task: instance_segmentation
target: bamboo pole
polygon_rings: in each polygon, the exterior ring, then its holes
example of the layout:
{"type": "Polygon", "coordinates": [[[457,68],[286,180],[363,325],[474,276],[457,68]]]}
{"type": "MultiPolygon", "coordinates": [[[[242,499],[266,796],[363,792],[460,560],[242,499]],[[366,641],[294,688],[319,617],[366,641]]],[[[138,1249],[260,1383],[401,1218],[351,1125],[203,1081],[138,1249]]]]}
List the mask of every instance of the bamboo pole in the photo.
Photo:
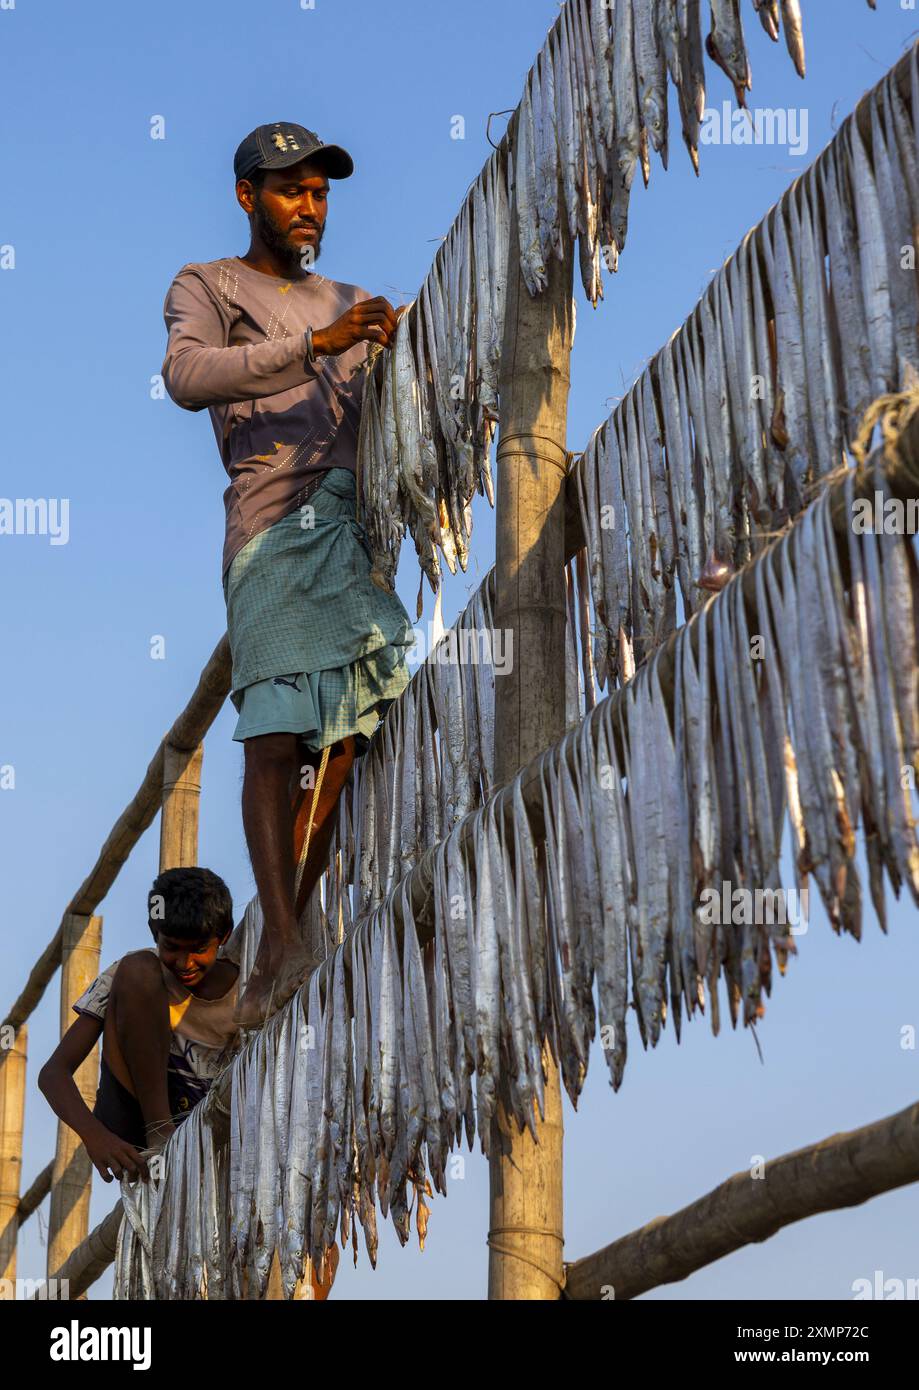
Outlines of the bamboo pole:
{"type": "MultiPolygon", "coordinates": [[[[573,333],[572,247],[565,227],[563,259],[549,259],[547,288],[537,297],[530,296],[521,273],[517,237],[510,239],[505,325],[499,390],[501,425],[497,461],[495,628],[513,643],[509,670],[495,681],[495,782],[506,786],[523,766],[565,734],[565,650],[567,617],[564,545],[567,410],[573,333]]],[[[558,1299],[563,1273],[563,1121],[558,1068],[546,1047],[542,1056],[546,1076],[544,1118],[537,1117],[538,1144],[527,1130],[521,1135],[500,1104],[491,1140],[488,1298],[498,1300],[558,1299]]],[[[515,199],[510,224],[516,226],[515,199]]]]}
{"type": "Polygon", "coordinates": [[[20,1228],[25,1222],[37,1209],[49,1194],[51,1189],[54,1164],[52,1159],[35,1179],[20,1200],[18,1205],[17,1218],[20,1228]]]}
{"type": "Polygon", "coordinates": [[[826,1211],[859,1205],[875,1196],[919,1180],[919,1103],[859,1130],[838,1134],[768,1162],[760,1179],[741,1171],[677,1213],[656,1220],[567,1267],[566,1297],[576,1300],[629,1299],[663,1284],[674,1283],[747,1244],[763,1242],[789,1224],[826,1211]]]}
{"type": "MultiPolygon", "coordinates": [[[[115,823],[91,871],[65,910],[64,919],[71,913],[90,915],[104,898],[137,841],[152,822],[161,805],[166,745],[185,751],[195,750],[219,712],[230,689],[231,661],[228,639],[224,633],[203,670],[191,699],[158,746],[135,796],[115,823]]],[[[18,1027],[37,1005],[61,961],[64,920],[31,971],[27,984],[2,1022],[18,1027]]]]}
{"type": "MultiPolygon", "coordinates": [[[[79,1136],[66,1124],[59,1122],[52,1180],[48,1246],[48,1277],[84,1239],[88,1231],[92,1173],[92,1164],[79,1136]]],[[[102,928],[102,917],[75,914],[65,917],[60,1006],[60,1029],[62,1037],[73,1020],[71,1006],[98,975],[102,928]]],[[[94,1106],[99,1070],[99,1048],[97,1043],[74,1074],[74,1081],[89,1110],[94,1106]]]]}
{"type": "Polygon", "coordinates": [[[15,1287],[23,1134],[27,1049],[27,1028],[24,1024],[18,1031],[9,1047],[0,1051],[0,1279],[13,1281],[15,1287]]]}
{"type": "Polygon", "coordinates": [[[198,864],[198,838],[203,746],[200,742],[190,753],[167,742],[164,749],[159,867],[161,873],[169,868],[192,866],[198,864]]]}
{"type": "Polygon", "coordinates": [[[67,1298],[79,1299],[113,1261],[115,1257],[118,1234],[123,1216],[123,1206],[120,1197],[112,1210],[103,1220],[72,1252],[59,1268],[49,1275],[49,1282],[54,1279],[58,1290],[66,1280],[67,1298]]]}

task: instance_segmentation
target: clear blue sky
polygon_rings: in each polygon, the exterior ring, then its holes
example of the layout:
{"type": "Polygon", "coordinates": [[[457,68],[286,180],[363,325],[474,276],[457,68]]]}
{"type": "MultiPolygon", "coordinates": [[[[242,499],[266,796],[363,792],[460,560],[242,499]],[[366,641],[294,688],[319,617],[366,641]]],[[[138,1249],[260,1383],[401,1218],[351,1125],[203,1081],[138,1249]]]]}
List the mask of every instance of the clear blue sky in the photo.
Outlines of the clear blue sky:
{"type": "MultiPolygon", "coordinates": [[[[19,0],[0,12],[0,245],[15,247],[15,269],[1,270],[2,496],[70,498],[70,543],[52,547],[46,537],[0,537],[3,616],[0,763],[15,765],[16,790],[0,791],[0,910],[5,1008],[50,937],[226,626],[220,572],[224,476],[207,414],[191,415],[149,394],[164,353],[163,297],[180,265],[245,251],[248,225],[233,196],[232,153],[256,123],[292,118],[353,151],[356,176],[333,190],[320,270],[401,302],[413,296],[487,152],[486,115],[518,103],[524,76],[558,10],[554,0],[473,0],[431,7],[414,0],[318,0],[311,10],[292,0],[163,0],[155,6],[19,0]],[[466,140],[449,138],[454,115],[466,117],[466,140]],[[165,637],[166,660],[149,657],[153,636],[165,637]],[[165,140],[148,136],[156,116],[165,119],[165,140]]],[[[762,1065],[749,1033],[712,1038],[699,1021],[645,1056],[635,1035],[623,1090],[611,1093],[597,1052],[578,1114],[566,1109],[566,1257],[572,1259],[699,1195],[759,1155],[772,1156],[906,1107],[919,1089],[919,1053],[900,1049],[900,1029],[919,1023],[915,986],[919,957],[915,912],[892,901],[888,940],[869,917],[863,944],[835,939],[819,911],[761,1026],[762,1065]]],[[[698,182],[675,134],[669,175],[655,163],[650,191],[636,189],[629,249],[597,312],[579,295],[568,445],[579,450],[647,359],[687,315],[713,272],[904,49],[919,20],[890,0],[872,15],[864,0],[807,0],[808,80],[802,84],[742,0],[754,77],[752,105],[807,107],[811,148],[805,160],[767,147],[706,147],[698,182]]],[[[847,1298],[857,1277],[917,1277],[915,1188],[846,1213],[817,1217],[652,1297],[847,1298]]],[[[426,1252],[401,1248],[384,1222],[377,1273],[343,1258],[335,1298],[482,1298],[486,1282],[487,1170],[477,1150],[447,1200],[435,1199],[426,1252]]],[[[254,890],[239,815],[241,753],[227,706],[206,739],[199,859],[227,879],[239,914],[254,890]]],[[[104,962],[147,943],[144,902],[158,860],[156,826],[144,837],[104,904],[104,962]]],[[[33,1082],[58,1033],[57,980],[31,1021],[24,1187],[53,1153],[55,1123],[33,1082]]],[[[471,572],[447,585],[444,614],[448,624],[493,560],[493,515],[479,498],[471,572]]],[[[20,1246],[20,1274],[43,1275],[45,1254],[34,1218],[20,1246]]],[[[403,599],[412,614],[419,576],[410,542],[398,576],[403,599]]],[[[97,1181],[91,1219],[99,1221],[118,1194],[97,1181]]],[[[730,96],[727,80],[712,70],[709,104],[730,96]]]]}

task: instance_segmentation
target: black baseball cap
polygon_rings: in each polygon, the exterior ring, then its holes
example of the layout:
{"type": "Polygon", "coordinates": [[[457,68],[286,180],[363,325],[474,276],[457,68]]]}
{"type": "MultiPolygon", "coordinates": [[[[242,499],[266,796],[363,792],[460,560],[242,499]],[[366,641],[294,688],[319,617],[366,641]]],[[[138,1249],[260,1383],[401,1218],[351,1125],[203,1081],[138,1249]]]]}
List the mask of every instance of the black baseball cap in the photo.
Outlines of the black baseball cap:
{"type": "Polygon", "coordinates": [[[352,159],[348,152],[338,145],[325,145],[316,134],[298,124],[290,122],[277,122],[255,128],[240,144],[234,157],[234,169],[236,180],[246,178],[256,168],[271,170],[283,169],[308,158],[321,162],[328,177],[338,179],[350,177],[354,168],[352,159]]]}

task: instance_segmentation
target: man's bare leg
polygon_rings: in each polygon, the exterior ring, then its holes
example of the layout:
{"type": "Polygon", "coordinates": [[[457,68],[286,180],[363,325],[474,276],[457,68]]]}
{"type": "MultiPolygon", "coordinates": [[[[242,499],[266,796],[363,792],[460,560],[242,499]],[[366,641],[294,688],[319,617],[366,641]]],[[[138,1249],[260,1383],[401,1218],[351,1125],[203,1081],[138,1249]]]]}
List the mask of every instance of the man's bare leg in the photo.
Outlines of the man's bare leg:
{"type": "MultiPolygon", "coordinates": [[[[263,915],[264,929],[253,972],[237,1011],[238,1022],[248,1027],[261,1022],[275,986],[276,1003],[281,1004],[291,991],[287,975],[301,964],[306,968],[299,936],[299,915],[293,902],[296,862],[295,823],[302,843],[307,817],[315,797],[313,789],[301,789],[302,768],[308,763],[317,768],[321,755],[307,754],[295,734],[268,734],[245,740],[245,769],[243,793],[243,823],[263,915]]],[[[302,906],[325,866],[338,798],[354,757],[354,737],[333,744],[313,818],[310,846],[299,897],[302,906]]]]}
{"type": "MultiPolygon", "coordinates": [[[[295,837],[296,858],[298,859],[309,821],[312,815],[309,849],[297,897],[296,907],[298,921],[308,900],[327,865],[329,849],[337,818],[338,803],[353,764],[355,755],[355,739],[353,735],[340,740],[331,746],[328,761],[324,772],[317,802],[313,790],[304,791],[296,812],[295,837]]],[[[306,750],[301,770],[308,765],[313,766],[317,777],[322,755],[306,750]]]]}
{"type": "Polygon", "coordinates": [[[114,976],[106,1019],[107,1062],[117,1079],[136,1097],[142,1112],[149,1145],[165,1138],[174,1130],[168,1096],[167,1069],[171,1039],[168,998],[158,958],[148,951],[123,957],[114,976]]]}
{"type": "Polygon", "coordinates": [[[242,799],[243,825],[263,916],[263,932],[253,971],[237,1011],[237,1019],[250,1026],[259,1021],[270,996],[272,979],[278,975],[283,958],[293,950],[298,940],[297,921],[294,909],[293,817],[290,784],[298,765],[299,747],[297,736],[292,733],[271,733],[244,740],[244,779],[242,799]]]}

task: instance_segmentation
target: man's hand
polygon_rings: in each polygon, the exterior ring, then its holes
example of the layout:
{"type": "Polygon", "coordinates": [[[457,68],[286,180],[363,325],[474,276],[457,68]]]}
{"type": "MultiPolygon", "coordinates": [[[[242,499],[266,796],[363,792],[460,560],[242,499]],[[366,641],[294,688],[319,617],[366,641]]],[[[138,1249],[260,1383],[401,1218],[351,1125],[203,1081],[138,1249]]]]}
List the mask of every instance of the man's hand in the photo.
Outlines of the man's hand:
{"type": "Polygon", "coordinates": [[[396,329],[398,317],[408,306],[403,306],[396,312],[385,297],[378,297],[356,304],[330,326],[313,332],[313,346],[317,356],[338,356],[360,342],[377,343],[389,348],[396,329]]]}
{"type": "Polygon", "coordinates": [[[137,1149],[100,1124],[91,1129],[84,1137],[84,1143],[93,1164],[105,1182],[111,1182],[113,1177],[120,1180],[123,1175],[135,1180],[139,1175],[145,1182],[149,1176],[148,1165],[137,1149]]]}

